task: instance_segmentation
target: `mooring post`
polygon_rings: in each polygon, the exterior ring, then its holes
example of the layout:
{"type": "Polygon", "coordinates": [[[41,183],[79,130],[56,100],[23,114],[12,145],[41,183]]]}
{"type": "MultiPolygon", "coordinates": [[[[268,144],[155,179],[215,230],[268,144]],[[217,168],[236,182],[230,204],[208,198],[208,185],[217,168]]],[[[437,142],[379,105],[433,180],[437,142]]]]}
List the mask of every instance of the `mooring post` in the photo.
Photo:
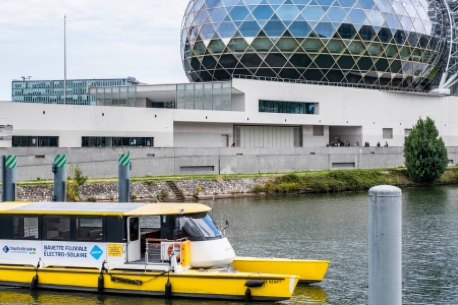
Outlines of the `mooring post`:
{"type": "Polygon", "coordinates": [[[369,189],[369,255],[368,259],[369,279],[369,305],[402,305],[402,201],[401,197],[402,193],[400,189],[396,187],[387,185],[381,185],[369,189]]]}
{"type": "Polygon", "coordinates": [[[2,201],[16,201],[16,189],[17,177],[16,175],[17,159],[16,155],[7,155],[2,157],[2,201]]]}
{"type": "Polygon", "coordinates": [[[118,160],[118,174],[119,178],[118,183],[118,202],[129,202],[130,196],[130,171],[131,167],[130,158],[130,153],[126,154],[120,154],[118,160]]]}
{"type": "Polygon", "coordinates": [[[52,166],[52,171],[54,174],[54,192],[52,196],[52,201],[65,202],[67,194],[66,186],[67,172],[67,156],[63,154],[55,155],[54,162],[52,166]]]}

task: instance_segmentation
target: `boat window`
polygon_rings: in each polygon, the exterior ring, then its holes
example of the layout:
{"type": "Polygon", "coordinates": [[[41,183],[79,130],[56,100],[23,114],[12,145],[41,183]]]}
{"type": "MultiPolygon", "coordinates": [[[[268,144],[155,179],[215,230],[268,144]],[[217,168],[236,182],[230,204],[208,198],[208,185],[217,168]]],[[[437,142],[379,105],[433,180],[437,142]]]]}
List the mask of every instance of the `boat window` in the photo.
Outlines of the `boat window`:
{"type": "Polygon", "coordinates": [[[39,222],[38,217],[32,217],[16,216],[18,217],[14,217],[13,221],[14,237],[16,239],[38,239],[39,235],[39,222]]]}
{"type": "Polygon", "coordinates": [[[44,220],[44,239],[61,240],[70,240],[70,219],[67,217],[45,217],[44,220]]]}
{"type": "Polygon", "coordinates": [[[143,229],[160,229],[161,225],[160,220],[160,216],[144,216],[140,218],[140,228],[143,229]]]}
{"type": "Polygon", "coordinates": [[[90,240],[88,241],[96,240],[98,241],[103,240],[103,220],[101,216],[96,218],[76,218],[76,239],[79,240],[90,240]]]}
{"type": "Polygon", "coordinates": [[[130,241],[134,241],[138,240],[139,236],[139,218],[135,218],[128,218],[129,222],[129,239],[130,241]]]}
{"type": "Polygon", "coordinates": [[[177,217],[177,229],[179,233],[191,240],[205,240],[221,238],[223,233],[219,230],[211,217],[206,213],[197,213],[199,214],[194,214],[177,217]]]}

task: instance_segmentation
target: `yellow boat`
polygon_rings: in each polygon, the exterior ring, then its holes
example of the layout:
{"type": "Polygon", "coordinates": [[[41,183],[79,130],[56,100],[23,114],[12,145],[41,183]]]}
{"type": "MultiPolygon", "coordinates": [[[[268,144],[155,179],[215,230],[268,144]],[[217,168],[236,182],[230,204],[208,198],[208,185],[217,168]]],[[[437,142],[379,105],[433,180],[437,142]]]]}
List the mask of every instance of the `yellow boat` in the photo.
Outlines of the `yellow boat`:
{"type": "Polygon", "coordinates": [[[261,271],[262,259],[250,267],[246,260],[237,259],[230,243],[217,227],[209,214],[210,208],[204,204],[184,203],[85,203],[46,202],[42,203],[0,203],[0,285],[23,287],[97,292],[102,293],[119,293],[169,297],[186,297],[228,299],[251,301],[272,301],[285,300],[291,297],[300,278],[298,270],[284,268],[289,264],[282,263],[269,271],[261,271]]]}

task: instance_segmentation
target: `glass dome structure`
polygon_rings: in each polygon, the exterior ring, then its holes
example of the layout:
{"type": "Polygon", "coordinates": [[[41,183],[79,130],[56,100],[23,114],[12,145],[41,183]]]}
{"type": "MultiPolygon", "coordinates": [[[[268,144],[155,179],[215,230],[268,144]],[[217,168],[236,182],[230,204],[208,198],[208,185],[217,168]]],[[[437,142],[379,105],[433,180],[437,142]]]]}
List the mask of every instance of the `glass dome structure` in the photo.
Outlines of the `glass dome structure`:
{"type": "Polygon", "coordinates": [[[183,19],[181,35],[181,55],[185,72],[189,80],[194,82],[224,80],[240,75],[256,78],[261,77],[376,86],[392,88],[404,88],[426,90],[438,83],[438,76],[446,56],[448,20],[444,13],[444,4],[438,0],[190,0],[183,19]]]}

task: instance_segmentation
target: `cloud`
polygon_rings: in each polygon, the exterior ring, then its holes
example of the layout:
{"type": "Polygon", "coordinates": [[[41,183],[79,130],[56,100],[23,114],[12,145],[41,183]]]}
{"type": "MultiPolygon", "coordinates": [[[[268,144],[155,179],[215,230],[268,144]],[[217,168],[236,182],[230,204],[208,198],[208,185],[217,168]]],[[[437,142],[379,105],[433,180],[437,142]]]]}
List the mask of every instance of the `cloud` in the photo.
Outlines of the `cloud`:
{"type": "Polygon", "coordinates": [[[149,1],[143,0],[112,0],[108,1],[76,0],[2,0],[0,4],[0,56],[3,60],[0,72],[0,100],[11,100],[11,80],[18,79],[24,75],[33,75],[32,79],[63,79],[63,16],[66,15],[67,40],[67,78],[102,78],[134,76],[142,81],[161,80],[166,79],[170,82],[186,82],[180,59],[180,29],[183,16],[188,0],[149,1]]]}

